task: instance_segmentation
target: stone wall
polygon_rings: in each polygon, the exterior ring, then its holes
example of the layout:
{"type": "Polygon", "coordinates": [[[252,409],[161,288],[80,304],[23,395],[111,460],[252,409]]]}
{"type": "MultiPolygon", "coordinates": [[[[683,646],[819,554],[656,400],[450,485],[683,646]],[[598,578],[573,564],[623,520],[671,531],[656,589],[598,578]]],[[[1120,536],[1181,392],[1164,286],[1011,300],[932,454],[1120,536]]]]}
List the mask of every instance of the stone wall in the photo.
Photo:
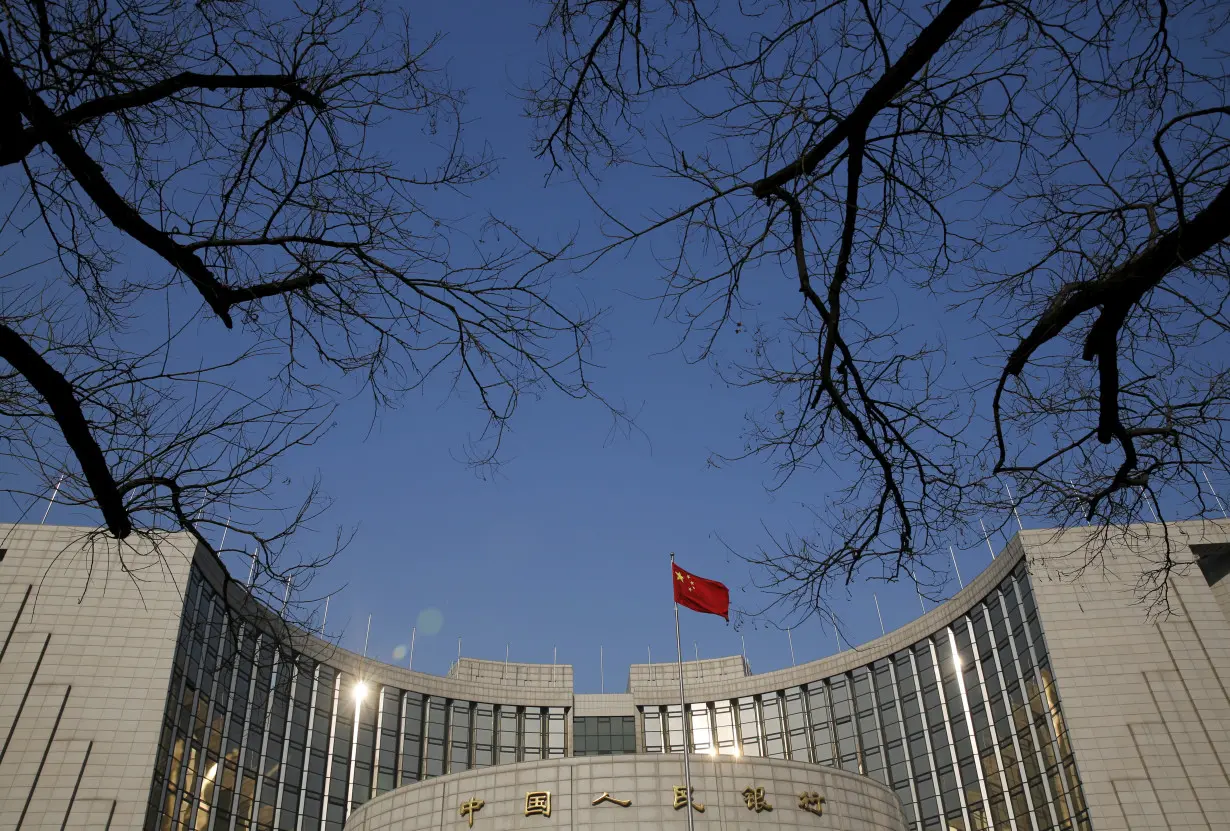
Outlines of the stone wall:
{"type": "Polygon", "coordinates": [[[1160,525],[1140,525],[1115,530],[1109,539],[1091,538],[1088,529],[1076,528],[1062,534],[1031,530],[1018,536],[1028,558],[1034,591],[1094,831],[1216,831],[1230,826],[1230,626],[1188,546],[1230,542],[1230,523],[1173,523],[1164,534],[1160,525]],[[1162,559],[1168,541],[1180,565],[1171,576],[1167,612],[1141,603],[1140,576],[1162,559]],[[1079,574],[1076,568],[1095,552],[1094,564],[1079,574]]]}
{"type": "Polygon", "coordinates": [[[186,535],[171,535],[155,546],[144,540],[117,541],[95,536],[86,528],[0,525],[0,547],[8,550],[0,565],[0,808],[0,829],[138,829],[144,818],[172,663],[184,588],[194,550],[186,535]]]}

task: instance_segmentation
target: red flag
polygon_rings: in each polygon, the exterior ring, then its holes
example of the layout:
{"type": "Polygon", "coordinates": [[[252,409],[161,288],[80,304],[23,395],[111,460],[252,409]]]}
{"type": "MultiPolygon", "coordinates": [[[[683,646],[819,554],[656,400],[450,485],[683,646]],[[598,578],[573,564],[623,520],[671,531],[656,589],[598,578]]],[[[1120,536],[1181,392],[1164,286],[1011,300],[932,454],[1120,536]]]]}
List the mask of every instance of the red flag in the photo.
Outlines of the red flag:
{"type": "Polygon", "coordinates": [[[695,576],[672,563],[672,567],[675,602],[694,611],[718,615],[729,621],[729,590],[723,583],[695,576]]]}

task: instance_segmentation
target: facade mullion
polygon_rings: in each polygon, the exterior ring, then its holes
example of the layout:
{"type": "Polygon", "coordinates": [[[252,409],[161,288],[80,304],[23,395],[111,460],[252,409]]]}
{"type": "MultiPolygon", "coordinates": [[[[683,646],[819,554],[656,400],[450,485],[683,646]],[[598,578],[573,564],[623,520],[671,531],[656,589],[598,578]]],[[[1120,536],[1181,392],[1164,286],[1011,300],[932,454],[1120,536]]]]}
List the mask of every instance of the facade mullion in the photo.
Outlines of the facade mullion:
{"type": "MultiPolygon", "coordinates": [[[[287,762],[290,751],[290,745],[292,736],[296,686],[300,683],[301,673],[297,663],[292,656],[287,656],[282,663],[289,664],[290,679],[286,684],[287,693],[286,700],[286,716],[282,726],[283,734],[280,767],[279,771],[274,826],[279,828],[285,793],[286,777],[283,771],[287,770],[287,762]]],[[[305,744],[305,762],[306,760],[306,742],[305,744]]]]}
{"type": "MultiPolygon", "coordinates": [[[[915,825],[921,829],[921,805],[916,783],[917,773],[909,743],[909,728],[902,703],[905,697],[899,684],[898,667],[895,658],[890,662],[899,715],[902,726],[902,746],[908,779],[908,783],[915,819],[915,825]]],[[[901,654],[905,654],[908,671],[912,674],[913,694],[916,698],[921,714],[922,706],[919,679],[917,674],[912,649],[906,648],[901,654]]]]}
{"type": "MultiPolygon", "coordinates": [[[[930,769],[930,779],[939,816],[943,817],[942,799],[938,774],[938,760],[932,740],[932,725],[928,716],[925,698],[923,694],[923,677],[917,666],[917,656],[912,647],[909,655],[914,663],[917,693],[923,727],[924,744],[930,769]]],[[[938,691],[940,684],[940,679],[936,663],[934,646],[929,637],[925,642],[932,664],[932,671],[938,691]]],[[[917,819],[920,828],[923,824],[923,817],[920,813],[917,819]]],[[[917,803],[921,809],[921,800],[917,803]]]]}
{"type": "MultiPolygon", "coordinates": [[[[182,798],[182,790],[191,744],[191,726],[185,731],[179,726],[179,719],[183,706],[183,696],[189,680],[187,656],[191,653],[190,640],[192,636],[190,620],[181,620],[178,642],[185,651],[179,680],[174,689],[169,695],[173,695],[174,709],[171,730],[171,759],[165,763],[165,778],[159,793],[158,810],[161,825],[174,827],[182,798]],[[177,738],[183,742],[183,751],[178,763],[174,763],[174,748],[177,738]],[[171,790],[171,783],[175,783],[175,804],[168,809],[167,798],[171,790]]],[[[185,599],[185,609],[195,608],[195,599],[201,588],[201,580],[190,580],[186,593],[192,600],[185,599]]],[[[192,705],[195,709],[195,692],[192,705]]]]}
{"type": "MultiPolygon", "coordinates": [[[[238,749],[241,745],[243,736],[233,737],[232,730],[236,687],[239,675],[238,671],[243,625],[236,622],[232,614],[224,609],[223,620],[223,642],[229,641],[233,637],[234,660],[230,661],[226,674],[227,679],[223,717],[219,780],[225,784],[228,764],[228,744],[233,742],[238,749]]],[[[226,806],[230,819],[227,824],[228,828],[233,827],[233,818],[238,796],[238,789],[230,788],[230,805],[226,806]]],[[[237,753],[234,762],[237,776],[240,760],[237,753]]],[[[215,812],[220,808],[222,796],[215,800],[215,812]]],[[[220,644],[219,655],[221,663],[227,663],[222,660],[222,644],[220,644]]],[[[211,826],[216,826],[216,820],[211,822],[211,826]]]]}
{"type": "MultiPolygon", "coordinates": [[[[269,767],[270,740],[276,692],[282,671],[283,655],[274,639],[269,639],[271,652],[270,657],[271,665],[269,689],[263,706],[262,733],[260,753],[256,771],[256,786],[253,799],[253,822],[258,824],[266,786],[264,773],[269,767]]],[[[275,790],[275,817],[277,799],[275,790]]],[[[262,639],[267,638],[262,634],[262,639]]],[[[258,656],[260,651],[258,644],[258,656]]]]}
{"type": "MultiPolygon", "coordinates": [[[[952,714],[944,687],[942,666],[939,661],[938,651],[932,642],[932,653],[935,663],[940,704],[946,734],[950,749],[952,771],[960,797],[960,808],[966,829],[970,829],[972,825],[965,794],[965,784],[961,775],[957,744],[951,726],[952,714]]],[[[960,665],[954,636],[951,627],[945,627],[944,635],[949,646],[954,674],[959,680],[960,674],[960,665]]],[[[942,788],[938,795],[940,802],[942,816],[946,825],[947,808],[944,804],[942,788]]],[[[972,747],[974,740],[971,731],[970,741],[972,747]]]]}
{"type": "MultiPolygon", "coordinates": [[[[351,732],[348,771],[347,788],[345,801],[344,816],[348,818],[352,808],[354,797],[355,768],[358,749],[358,743],[361,715],[361,709],[364,703],[357,695],[353,695],[354,705],[354,712],[351,732]]],[[[362,682],[356,679],[356,684],[362,682]]]]}
{"type": "MultiPolygon", "coordinates": [[[[175,801],[168,814],[171,826],[175,826],[183,797],[182,793],[191,749],[191,725],[179,726],[180,714],[183,710],[184,693],[190,686],[194,690],[190,707],[191,711],[195,712],[195,679],[190,678],[189,668],[190,662],[187,657],[191,654],[192,623],[195,619],[195,612],[190,612],[191,618],[186,626],[182,625],[185,653],[178,693],[175,700],[175,724],[172,743],[178,735],[183,744],[183,751],[177,765],[168,766],[167,782],[164,788],[164,795],[160,809],[167,812],[165,794],[170,793],[170,783],[175,782],[175,801]]],[[[190,586],[191,601],[186,601],[186,608],[195,609],[196,597],[201,588],[199,581],[194,581],[190,586]]]]}
{"type": "MultiPolygon", "coordinates": [[[[197,581],[196,608],[193,625],[193,638],[199,640],[201,653],[193,679],[194,695],[192,706],[192,718],[194,727],[204,699],[205,707],[203,730],[197,758],[195,778],[191,788],[189,808],[187,814],[188,824],[194,824],[193,819],[200,810],[207,756],[206,751],[209,721],[209,712],[212,702],[203,682],[205,664],[207,657],[208,623],[212,605],[209,601],[209,590],[204,581],[197,581]]],[[[189,747],[197,747],[197,742],[194,729],[190,729],[188,736],[189,747]]],[[[189,758],[189,754],[185,753],[185,759],[189,758]]]]}
{"type": "MultiPolygon", "coordinates": [[[[801,718],[803,726],[802,731],[805,755],[802,760],[814,764],[816,757],[813,742],[812,728],[810,714],[810,705],[809,694],[804,684],[797,687],[801,711],[801,718]]],[[[788,746],[790,742],[789,735],[789,723],[787,720],[788,746]]],[[[794,758],[792,745],[790,749],[791,758],[794,758]]]]}
{"type": "MultiPolygon", "coordinates": [[[[987,683],[977,639],[973,638],[970,643],[982,692],[982,707],[987,720],[992,752],[996,760],[998,777],[1010,826],[1014,831],[1019,831],[1012,802],[999,743],[998,732],[994,722],[994,715],[989,694],[990,688],[987,683]]],[[[980,605],[975,613],[981,614],[988,633],[992,660],[995,660],[995,632],[992,619],[985,605],[980,605]]],[[[1002,675],[998,673],[998,662],[994,661],[1002,696],[1004,692],[1002,675]]],[[[993,825],[995,821],[992,806],[988,800],[988,811],[993,825]]]]}
{"type": "MultiPolygon", "coordinates": [[[[1020,751],[1019,736],[1014,722],[1014,742],[1017,748],[1019,771],[1024,785],[1026,798],[1031,810],[1033,829],[1038,829],[1036,814],[1042,810],[1042,806],[1038,806],[1033,798],[1028,772],[1024,763],[1024,755],[1020,751]]],[[[1020,681],[1022,705],[1027,713],[1029,712],[1028,691],[1024,684],[1027,674],[1024,670],[1017,645],[1009,624],[1008,644],[1016,674],[1020,681]]],[[[1044,773],[1044,766],[1036,759],[1040,771],[1044,793],[1047,798],[1045,807],[1049,814],[1053,826],[1058,826],[1058,819],[1054,812],[1053,797],[1050,793],[1044,773]]],[[[1022,622],[1022,631],[1026,632],[1024,608],[1021,599],[1016,590],[1015,580],[1009,578],[1013,601],[1016,606],[1022,622]]],[[[1039,742],[1031,714],[1027,719],[1027,726],[1033,755],[1038,755],[1039,742]]],[[[1010,623],[1005,607],[1005,616],[1006,626],[1010,623]]],[[[1012,714],[1010,709],[1008,718],[1012,719],[1012,714]]]]}
{"type": "Polygon", "coordinates": [[[339,705],[341,684],[343,675],[338,670],[334,675],[331,693],[333,697],[328,734],[327,749],[324,765],[324,784],[322,798],[321,827],[325,828],[327,823],[330,800],[333,795],[333,768],[337,737],[337,718],[339,705]]]}
{"type": "MultiPolygon", "coordinates": [[[[1001,696],[1009,727],[1009,737],[1014,751],[1017,774],[1022,784],[1022,792],[1029,810],[1028,825],[1030,831],[1039,831],[1034,815],[1035,808],[1028,784],[1028,777],[1023,764],[1020,742],[1017,736],[1012,718],[1012,705],[1008,691],[1009,686],[997,645],[993,643],[992,653],[1001,691],[1001,696]]],[[[999,605],[1010,651],[1013,649],[1012,642],[1010,620],[1002,592],[996,591],[993,600],[999,605]]],[[[1011,792],[1008,791],[1008,803],[1012,802],[1011,792]]],[[[1015,816],[1015,806],[1010,815],[1015,816]]],[[[1018,828],[1022,822],[1017,818],[1018,828]]],[[[1006,769],[1004,775],[1007,780],[1006,769]]]]}
{"type": "MultiPolygon", "coordinates": [[[[978,780],[978,786],[986,818],[990,819],[990,808],[989,795],[986,785],[986,775],[982,766],[975,728],[973,721],[968,692],[965,684],[964,667],[958,663],[956,667],[956,682],[958,686],[972,753],[972,758],[978,780]]],[[[976,645],[971,622],[967,618],[966,625],[971,644],[971,651],[974,656],[973,661],[977,663],[976,645]]],[[[955,659],[960,655],[954,632],[949,627],[948,632],[950,644],[955,659]]],[[[969,815],[968,800],[964,790],[968,786],[962,782],[963,794],[962,803],[965,813],[969,815]]],[[[968,827],[972,829],[972,815],[967,818],[968,827]]],[[[958,760],[957,769],[960,777],[958,760]]]]}
{"type": "Polygon", "coordinates": [[[861,725],[858,712],[859,708],[855,688],[854,673],[846,673],[846,680],[850,704],[850,718],[853,730],[855,745],[855,751],[859,775],[866,775],[866,770],[861,725]]]}
{"type": "MultiPolygon", "coordinates": [[[[203,754],[205,759],[209,760],[211,737],[213,733],[212,725],[215,718],[220,718],[225,724],[227,713],[226,699],[229,693],[229,682],[222,682],[223,662],[220,642],[214,650],[213,666],[208,693],[209,707],[206,713],[205,731],[203,737],[203,754]]],[[[219,784],[224,768],[223,749],[220,730],[216,764],[213,769],[212,790],[207,800],[204,791],[205,783],[202,778],[200,804],[196,811],[204,809],[206,813],[206,825],[210,824],[220,796],[219,784]]],[[[216,619],[221,627],[225,619],[225,613],[220,603],[213,602],[209,597],[209,617],[204,626],[205,658],[209,655],[212,638],[212,624],[216,619]]],[[[202,587],[203,603],[208,594],[202,587]]],[[[202,661],[202,674],[205,669],[202,661]]]]}
{"type": "MultiPolygon", "coordinates": [[[[819,695],[822,700],[828,739],[828,751],[831,767],[839,764],[836,742],[836,731],[828,680],[823,679],[812,684],[811,695],[819,695]]],[[[816,758],[820,759],[820,750],[818,744],[813,737],[813,747],[816,753],[816,758]]]]}
{"type": "Polygon", "coordinates": [[[304,746],[304,762],[300,777],[298,805],[296,816],[295,831],[303,831],[303,824],[308,784],[310,773],[312,742],[315,726],[319,687],[320,665],[316,664],[313,668],[304,746]]]}
{"type": "MultiPolygon", "coordinates": [[[[1044,788],[1051,802],[1050,807],[1052,818],[1057,829],[1063,826],[1055,807],[1061,805],[1066,808],[1069,817],[1074,823],[1077,812],[1069,791],[1066,787],[1060,795],[1055,794],[1047,773],[1044,759],[1040,759],[1039,763],[1043,770],[1042,779],[1044,788]]],[[[1045,680],[1041,674],[1041,660],[1046,654],[1045,643],[1037,643],[1026,620],[1024,633],[1032,664],[1030,673],[1041,696],[1045,686],[1045,680]]],[[[1058,735],[1051,735],[1046,741],[1050,746],[1057,761],[1056,767],[1062,777],[1063,755],[1058,735]]],[[[1041,752],[1042,743],[1039,738],[1030,703],[1027,695],[1027,707],[1030,707],[1030,727],[1037,751],[1041,752]]],[[[1024,600],[1014,579],[1014,594],[1026,619],[1024,600]]]]}
{"type": "MultiPolygon", "coordinates": [[[[889,773],[888,752],[889,740],[883,724],[881,709],[883,705],[878,688],[874,664],[867,666],[869,677],[869,686],[872,705],[872,716],[875,734],[879,739],[879,750],[884,773],[884,783],[888,784],[891,778],[889,773]]],[[[891,659],[887,662],[891,667],[891,659]]]]}

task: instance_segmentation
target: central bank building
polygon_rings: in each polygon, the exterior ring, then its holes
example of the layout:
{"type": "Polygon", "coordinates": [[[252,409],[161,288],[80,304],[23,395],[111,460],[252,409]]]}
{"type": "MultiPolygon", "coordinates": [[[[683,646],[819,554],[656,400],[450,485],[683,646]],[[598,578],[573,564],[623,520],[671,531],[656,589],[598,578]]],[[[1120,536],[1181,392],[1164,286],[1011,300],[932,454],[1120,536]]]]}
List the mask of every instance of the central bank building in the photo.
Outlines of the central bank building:
{"type": "Polygon", "coordinates": [[[732,831],[773,826],[828,831],[1226,831],[1230,820],[1230,521],[1119,528],[1107,539],[1090,542],[1088,529],[1022,531],[957,595],[897,631],[826,659],[754,675],[740,656],[685,663],[687,707],[681,710],[676,664],[632,665],[625,694],[575,694],[572,667],[460,659],[444,677],[372,661],[282,625],[186,536],[170,535],[155,548],[125,552],[122,575],[113,542],[76,527],[0,526],[0,829],[145,829],[149,831],[480,831],[675,828],[732,831]],[[1179,561],[1166,586],[1170,613],[1157,618],[1139,603],[1139,578],[1167,552],[1179,561]],[[1093,543],[1101,554],[1097,568],[1076,569],[1093,543]],[[684,749],[690,754],[691,794],[684,786],[684,749]]]}

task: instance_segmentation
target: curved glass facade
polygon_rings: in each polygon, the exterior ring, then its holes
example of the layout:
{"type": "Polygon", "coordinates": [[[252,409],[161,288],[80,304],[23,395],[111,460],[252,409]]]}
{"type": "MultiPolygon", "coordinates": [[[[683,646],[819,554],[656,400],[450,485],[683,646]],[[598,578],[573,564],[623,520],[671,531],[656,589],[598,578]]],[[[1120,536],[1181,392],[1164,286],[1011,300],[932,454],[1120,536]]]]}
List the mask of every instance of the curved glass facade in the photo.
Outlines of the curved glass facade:
{"type": "Polygon", "coordinates": [[[329,665],[275,648],[268,636],[232,617],[217,593],[194,565],[188,585],[145,826],[150,831],[248,829],[292,831],[338,831],[351,810],[376,795],[419,779],[495,764],[565,756],[567,708],[518,706],[446,698],[375,684],[358,695],[358,679],[329,665]]]}
{"type": "MultiPolygon", "coordinates": [[[[646,753],[681,752],[685,729],[679,706],[628,705],[620,714],[571,717],[570,708],[529,706],[430,695],[368,679],[360,695],[358,678],[337,667],[277,648],[267,635],[233,618],[207,578],[194,566],[188,584],[146,822],[146,829],[338,831],[353,808],[397,786],[476,767],[566,756],[635,752],[638,731],[646,753]]],[[[1087,812],[1025,565],[1022,561],[986,596],[922,640],[842,673],[779,689],[766,688],[754,694],[689,704],[687,721],[692,752],[786,759],[836,767],[871,777],[895,790],[915,831],[1086,831],[1087,812]]]]}
{"type": "MultiPolygon", "coordinates": [[[[1023,561],[991,594],[942,629],[904,649],[846,673],[794,687],[739,698],[688,704],[692,752],[781,758],[832,766],[874,777],[896,790],[910,823],[921,829],[1039,831],[1089,829],[1086,809],[1025,566],[1023,561]]],[[[646,752],[682,751],[683,733],[679,706],[641,707],[646,752]]]]}

